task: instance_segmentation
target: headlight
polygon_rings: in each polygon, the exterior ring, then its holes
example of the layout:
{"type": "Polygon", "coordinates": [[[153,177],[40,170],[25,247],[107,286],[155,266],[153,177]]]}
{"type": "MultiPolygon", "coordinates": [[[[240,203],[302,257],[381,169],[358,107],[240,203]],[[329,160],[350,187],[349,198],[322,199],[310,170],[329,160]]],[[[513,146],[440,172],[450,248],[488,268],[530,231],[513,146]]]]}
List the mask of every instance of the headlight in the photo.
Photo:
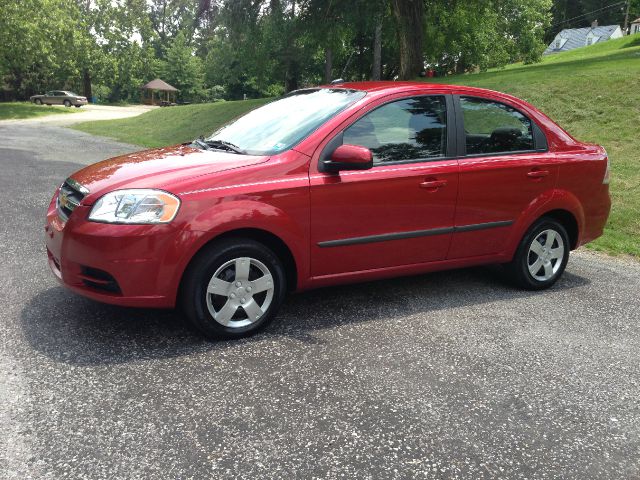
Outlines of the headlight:
{"type": "Polygon", "coordinates": [[[89,220],[99,222],[133,224],[154,224],[171,222],[178,212],[180,201],[176,196],[160,190],[144,189],[130,189],[113,191],[101,197],[94,205],[89,216],[89,220]]]}

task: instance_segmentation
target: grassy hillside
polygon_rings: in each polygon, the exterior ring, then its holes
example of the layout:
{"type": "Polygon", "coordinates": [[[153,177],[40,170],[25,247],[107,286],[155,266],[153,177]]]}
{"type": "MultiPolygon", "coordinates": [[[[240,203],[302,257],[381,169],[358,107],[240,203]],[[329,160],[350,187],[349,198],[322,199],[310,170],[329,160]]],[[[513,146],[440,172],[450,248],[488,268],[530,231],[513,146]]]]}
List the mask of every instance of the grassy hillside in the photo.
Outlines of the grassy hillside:
{"type": "Polygon", "coordinates": [[[604,236],[591,244],[592,248],[612,253],[624,253],[640,257],[640,34],[545,57],[541,63],[533,65],[511,65],[504,69],[478,74],[462,75],[437,79],[442,82],[487,88],[512,94],[528,101],[543,111],[579,140],[601,144],[608,150],[612,164],[611,190],[613,201],[612,213],[604,236]]]}
{"type": "MultiPolygon", "coordinates": [[[[537,65],[514,64],[502,69],[479,74],[460,75],[433,80],[449,83],[482,87],[506,92],[529,101],[550,116],[579,140],[598,143],[606,147],[612,161],[611,189],[613,200],[613,210],[604,236],[592,244],[592,248],[616,254],[628,254],[640,257],[640,130],[640,34],[546,57],[537,65]]],[[[213,131],[216,127],[250,109],[261,105],[266,99],[158,109],[131,119],[83,123],[74,127],[87,132],[112,137],[125,142],[152,147],[182,142],[213,131]]]]}
{"type": "Polygon", "coordinates": [[[0,103],[0,120],[17,119],[23,119],[43,116],[53,114],[62,114],[73,113],[78,110],[73,108],[46,106],[40,106],[26,102],[9,102],[5,103],[0,103]]]}
{"type": "Polygon", "coordinates": [[[125,119],[85,122],[74,125],[73,128],[92,134],[110,137],[126,143],[130,143],[148,147],[157,147],[189,141],[201,135],[208,136],[221,125],[251,109],[266,103],[269,99],[212,103],[170,107],[155,109],[139,116],[125,119]]]}

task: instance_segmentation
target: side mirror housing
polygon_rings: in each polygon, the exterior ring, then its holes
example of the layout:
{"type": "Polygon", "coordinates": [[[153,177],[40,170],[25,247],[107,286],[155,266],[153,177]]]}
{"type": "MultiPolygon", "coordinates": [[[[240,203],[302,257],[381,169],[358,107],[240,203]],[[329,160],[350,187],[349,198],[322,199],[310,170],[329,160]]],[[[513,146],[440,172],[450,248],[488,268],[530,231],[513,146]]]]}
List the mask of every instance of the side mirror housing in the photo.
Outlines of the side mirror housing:
{"type": "Polygon", "coordinates": [[[322,171],[327,172],[337,172],[343,170],[364,170],[372,168],[373,164],[373,158],[372,153],[368,148],[355,145],[345,144],[337,147],[329,157],[321,162],[322,171]]]}

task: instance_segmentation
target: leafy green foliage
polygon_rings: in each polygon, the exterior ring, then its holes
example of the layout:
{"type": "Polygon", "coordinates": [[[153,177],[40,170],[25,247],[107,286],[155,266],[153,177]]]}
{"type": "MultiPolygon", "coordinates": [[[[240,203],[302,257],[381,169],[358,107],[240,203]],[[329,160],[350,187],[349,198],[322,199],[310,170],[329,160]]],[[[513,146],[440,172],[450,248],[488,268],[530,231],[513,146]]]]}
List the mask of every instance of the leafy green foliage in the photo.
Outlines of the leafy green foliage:
{"type": "Polygon", "coordinates": [[[140,99],[140,86],[158,76],[179,89],[178,100],[190,102],[269,96],[342,77],[347,80],[390,79],[419,73],[425,61],[443,73],[482,70],[516,61],[533,62],[538,60],[544,47],[542,36],[549,23],[551,0],[341,0],[79,0],[4,0],[0,20],[0,74],[9,89],[5,96],[19,98],[48,89],[66,88],[93,94],[100,102],[136,101],[140,99]]]}
{"type": "Polygon", "coordinates": [[[57,80],[56,88],[75,86],[80,73],[79,64],[83,49],[92,41],[86,33],[84,20],[76,3],[71,1],[61,2],[53,0],[3,0],[0,16],[0,75],[9,86],[16,96],[24,98],[49,85],[52,78],[57,80]]]}

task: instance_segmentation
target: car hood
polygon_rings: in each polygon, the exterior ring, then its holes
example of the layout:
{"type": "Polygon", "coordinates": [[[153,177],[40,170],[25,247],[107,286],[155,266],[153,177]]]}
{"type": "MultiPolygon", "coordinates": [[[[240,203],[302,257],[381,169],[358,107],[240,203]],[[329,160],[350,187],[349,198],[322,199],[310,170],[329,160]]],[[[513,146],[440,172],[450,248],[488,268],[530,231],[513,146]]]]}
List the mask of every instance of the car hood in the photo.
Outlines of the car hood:
{"type": "Polygon", "coordinates": [[[266,156],[241,155],[227,152],[197,149],[187,145],[176,146],[147,150],[112,158],[89,166],[75,173],[71,177],[90,191],[83,203],[91,204],[105,193],[121,188],[157,188],[170,190],[169,186],[179,180],[201,176],[265,162],[270,158],[266,156]]]}

